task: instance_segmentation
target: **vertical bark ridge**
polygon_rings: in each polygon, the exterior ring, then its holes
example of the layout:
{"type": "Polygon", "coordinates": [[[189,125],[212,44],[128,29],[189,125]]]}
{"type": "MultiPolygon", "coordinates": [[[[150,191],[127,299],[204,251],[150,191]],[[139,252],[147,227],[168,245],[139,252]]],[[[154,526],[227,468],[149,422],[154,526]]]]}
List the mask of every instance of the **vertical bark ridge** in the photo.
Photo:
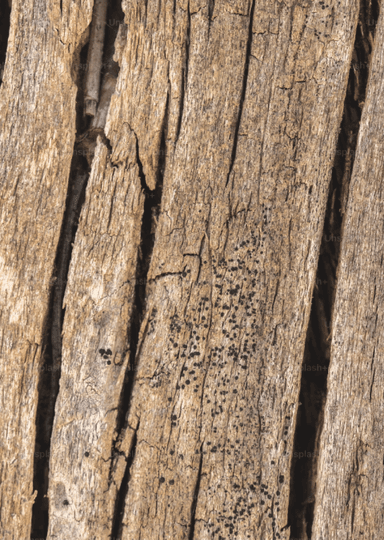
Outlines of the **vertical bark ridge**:
{"type": "Polygon", "coordinates": [[[138,141],[136,137],[136,154],[142,190],[145,194],[145,199],[141,233],[141,243],[137,268],[135,292],[131,317],[130,340],[131,345],[129,367],[126,374],[118,408],[118,414],[116,422],[117,441],[114,445],[113,455],[110,472],[110,483],[115,482],[116,470],[122,462],[125,469],[116,497],[115,507],[112,530],[112,538],[121,538],[122,530],[122,522],[125,499],[128,492],[129,478],[129,473],[135,454],[137,439],[135,432],[128,455],[120,449],[125,432],[128,428],[127,419],[136,367],[135,361],[140,341],[140,330],[145,312],[145,303],[148,271],[155,237],[158,215],[160,210],[163,184],[162,173],[165,165],[166,155],[166,122],[164,122],[162,141],[160,148],[159,172],[155,190],[150,191],[146,183],[141,162],[139,156],[138,141]]]}
{"type": "MultiPolygon", "coordinates": [[[[65,311],[62,306],[67,280],[68,271],[81,208],[85,198],[85,191],[94,154],[95,142],[86,138],[92,124],[84,112],[84,93],[87,68],[88,45],[87,41],[89,32],[86,32],[78,46],[72,61],[72,77],[77,86],[76,107],[76,127],[77,137],[73,150],[71,169],[63,221],[55,261],[55,270],[52,277],[53,282],[45,342],[43,349],[44,363],[39,383],[39,399],[37,407],[34,476],[34,488],[38,494],[33,508],[32,525],[32,537],[46,537],[48,526],[48,488],[50,441],[53,423],[55,405],[59,389],[62,349],[62,325],[65,311]]],[[[108,11],[109,23],[106,34],[104,61],[100,68],[104,81],[110,67],[113,53],[113,44],[117,33],[119,12],[114,20],[118,6],[116,2],[109,2],[108,11]]]]}
{"type": "Polygon", "coordinates": [[[158,539],[166,537],[187,539],[193,530],[194,539],[236,537],[289,538],[287,522],[290,467],[302,361],[330,177],[358,13],[355,1],[336,6],[255,4],[248,78],[231,178],[227,185],[247,56],[250,4],[244,2],[217,7],[210,29],[206,7],[191,5],[191,36],[183,118],[172,160],[167,160],[161,209],[148,277],[146,312],[142,327],[126,433],[122,446],[130,449],[133,433],[138,436],[124,512],[122,538],[158,539]],[[196,511],[184,501],[192,501],[199,481],[196,511]],[[330,94],[338,116],[328,107],[330,94]],[[286,131],[280,129],[282,117],[286,122],[286,131]]]}
{"type": "MultiPolygon", "coordinates": [[[[360,100],[362,112],[348,197],[341,233],[341,248],[337,276],[337,287],[332,321],[331,352],[324,417],[324,424],[321,435],[312,538],[316,540],[322,539],[380,538],[383,525],[382,501],[383,497],[383,464],[382,459],[383,437],[382,391],[383,381],[383,301],[381,292],[383,287],[383,192],[382,188],[383,166],[383,144],[381,135],[384,123],[383,95],[384,19],[380,11],[376,29],[361,16],[359,23],[361,39],[367,35],[366,27],[371,26],[371,39],[365,42],[365,52],[369,55],[375,29],[374,43],[365,98],[360,100]]],[[[355,86],[360,90],[367,83],[363,76],[361,83],[355,86]]],[[[358,66],[352,64],[356,75],[358,66]]],[[[355,63],[362,58],[355,55],[355,63]]]]}
{"type": "MultiPolygon", "coordinates": [[[[0,370],[0,390],[2,415],[0,420],[1,458],[0,501],[1,509],[0,536],[5,539],[30,537],[32,510],[37,493],[33,483],[36,436],[36,416],[42,371],[45,367],[43,350],[47,324],[53,267],[63,216],[70,169],[70,162],[75,136],[75,104],[76,88],[71,76],[71,66],[75,52],[81,44],[92,13],[87,7],[70,6],[68,12],[71,20],[66,29],[66,46],[58,35],[55,18],[46,2],[20,2],[14,0],[6,56],[5,76],[0,91],[0,174],[1,178],[0,203],[1,242],[0,253],[1,280],[0,289],[0,370]]],[[[47,459],[46,450],[39,450],[41,462],[47,459]]]]}
{"type": "MultiPolygon", "coordinates": [[[[86,186],[89,174],[88,162],[93,157],[86,154],[85,150],[79,142],[74,143],[65,207],[59,242],[57,246],[49,305],[49,311],[44,339],[43,352],[44,362],[39,381],[39,396],[36,415],[36,431],[34,473],[34,488],[38,494],[33,508],[32,521],[32,537],[46,537],[48,526],[48,487],[50,442],[53,424],[55,405],[58,393],[61,368],[62,344],[62,325],[65,311],[62,306],[64,297],[73,243],[76,233],[81,207],[84,202],[86,186]]],[[[83,113],[83,103],[84,67],[86,63],[88,44],[80,44],[78,50],[73,59],[72,68],[72,76],[77,85],[76,106],[76,132],[81,135],[86,131],[88,122],[83,113]]]]}
{"type": "MultiPolygon", "coordinates": [[[[181,12],[181,28],[170,29],[155,9],[148,10],[142,2],[136,12],[145,35],[124,32],[125,42],[120,41],[116,58],[123,69],[119,74],[108,115],[104,140],[98,139],[85,202],[75,240],[64,303],[66,307],[63,331],[63,351],[62,374],[52,438],[49,490],[49,537],[109,538],[111,534],[119,534],[120,507],[124,500],[128,485],[131,456],[135,452],[134,433],[137,428],[135,422],[128,424],[125,417],[130,402],[130,390],[135,373],[134,356],[139,351],[142,330],[140,325],[144,302],[147,271],[161,198],[163,171],[178,122],[180,78],[183,55],[178,46],[177,40],[185,37],[186,18],[181,12]],[[152,73],[145,64],[138,64],[135,56],[147,51],[157,67],[152,73]],[[137,79],[152,91],[132,93],[132,84],[137,79]],[[122,445],[122,436],[127,430],[134,435],[129,446],[122,445]],[[142,116],[149,111],[142,104],[143,98],[152,112],[146,119],[142,116]],[[72,519],[72,509],[77,509],[76,521],[72,519]],[[168,33],[179,33],[172,42],[168,33]],[[167,59],[163,54],[167,46],[167,59]]],[[[161,10],[169,11],[169,3],[161,5],[161,10]]],[[[131,23],[126,15],[127,27],[131,23]]]]}
{"type": "Polygon", "coordinates": [[[359,21],[357,28],[344,105],[344,111],[334,160],[321,246],[305,349],[299,400],[301,404],[298,414],[292,464],[289,520],[293,537],[302,540],[310,539],[312,527],[315,498],[320,436],[322,428],[324,407],[326,399],[332,328],[332,315],[336,290],[336,278],[340,252],[342,222],[348,198],[349,187],[356,150],[356,145],[361,116],[361,110],[365,99],[371,51],[371,44],[367,36],[369,31],[373,39],[376,21],[373,17],[374,10],[363,1],[360,6],[359,21]]]}

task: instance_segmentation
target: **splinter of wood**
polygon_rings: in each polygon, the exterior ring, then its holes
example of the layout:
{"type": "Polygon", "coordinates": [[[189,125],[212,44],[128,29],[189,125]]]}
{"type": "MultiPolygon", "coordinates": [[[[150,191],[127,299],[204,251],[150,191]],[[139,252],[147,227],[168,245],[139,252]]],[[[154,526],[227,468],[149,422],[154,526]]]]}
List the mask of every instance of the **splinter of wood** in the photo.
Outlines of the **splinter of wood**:
{"type": "Polygon", "coordinates": [[[107,8],[107,0],[95,0],[88,53],[87,62],[87,68],[85,86],[85,114],[89,116],[95,116],[99,98],[100,76],[101,72],[104,42],[107,8]]]}
{"type": "Polygon", "coordinates": [[[62,235],[62,247],[58,263],[58,269],[56,282],[54,288],[52,315],[51,343],[52,347],[52,364],[53,370],[52,374],[51,397],[52,401],[54,402],[58,388],[61,366],[62,340],[61,338],[62,328],[63,299],[66,286],[66,279],[71,252],[72,230],[79,207],[80,198],[86,184],[88,176],[85,172],[76,175],[72,189],[71,196],[68,203],[67,216],[64,225],[64,229],[62,235]]]}

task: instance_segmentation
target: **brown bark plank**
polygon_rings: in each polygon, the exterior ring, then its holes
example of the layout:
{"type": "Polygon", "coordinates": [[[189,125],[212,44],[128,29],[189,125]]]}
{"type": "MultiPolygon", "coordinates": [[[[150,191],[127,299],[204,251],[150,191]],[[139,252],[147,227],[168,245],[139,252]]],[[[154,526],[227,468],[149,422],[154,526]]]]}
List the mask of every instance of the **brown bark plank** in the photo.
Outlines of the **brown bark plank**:
{"type": "Polygon", "coordinates": [[[72,79],[71,70],[74,54],[84,37],[84,33],[91,19],[92,3],[80,8],[75,3],[63,2],[66,11],[62,19],[59,13],[50,10],[50,4],[42,0],[32,1],[13,1],[6,64],[0,94],[0,236],[0,411],[0,450],[1,454],[0,505],[1,509],[0,536],[4,539],[28,539],[30,534],[31,510],[35,495],[32,488],[37,387],[41,365],[43,332],[48,306],[50,283],[63,214],[75,133],[75,109],[76,87],[72,79]]]}
{"type": "Polygon", "coordinates": [[[314,521],[312,535],[313,540],[379,539],[383,536],[384,467],[383,458],[384,434],[383,388],[384,382],[384,368],[383,255],[384,195],[383,191],[384,155],[383,131],[384,125],[384,14],[381,13],[377,26],[365,103],[360,124],[356,153],[342,233],[342,243],[337,279],[337,289],[333,314],[331,356],[323,431],[321,437],[314,521]]]}
{"type": "MultiPolygon", "coordinates": [[[[290,466],[303,353],[333,155],[342,109],[358,11],[356,2],[341,2],[287,5],[271,2],[216,4],[210,21],[207,5],[189,3],[190,37],[187,80],[180,133],[175,146],[167,156],[162,204],[150,270],[146,316],[142,329],[126,435],[120,438],[121,449],[130,451],[136,434],[136,448],[128,485],[122,538],[158,539],[163,538],[290,538],[287,524],[290,466]]],[[[130,26],[132,41],[139,31],[130,26]]]]}

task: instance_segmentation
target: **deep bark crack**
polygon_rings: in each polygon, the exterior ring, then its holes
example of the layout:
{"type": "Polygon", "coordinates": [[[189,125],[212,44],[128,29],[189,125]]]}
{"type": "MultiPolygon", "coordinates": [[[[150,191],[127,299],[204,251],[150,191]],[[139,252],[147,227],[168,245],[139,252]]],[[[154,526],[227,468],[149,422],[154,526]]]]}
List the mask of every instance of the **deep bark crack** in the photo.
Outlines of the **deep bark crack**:
{"type": "Polygon", "coordinates": [[[11,9],[7,0],[0,0],[0,86],[1,86],[3,79],[5,63],[8,41],[10,26],[10,17],[11,9]]]}
{"type": "Polygon", "coordinates": [[[191,19],[190,8],[188,2],[187,10],[188,22],[186,31],[185,46],[185,59],[183,69],[183,73],[181,87],[180,103],[179,110],[177,131],[176,135],[175,144],[177,143],[180,133],[183,114],[185,97],[187,92],[188,71],[189,65],[190,43],[191,19]]]}
{"type": "MultiPolygon", "coordinates": [[[[126,372],[119,404],[116,422],[117,441],[112,449],[112,453],[118,452],[117,446],[122,434],[129,426],[127,421],[135,375],[137,358],[140,353],[138,347],[140,330],[146,310],[146,291],[148,279],[148,272],[154,244],[158,216],[161,204],[163,184],[163,179],[166,157],[166,137],[168,121],[168,99],[167,102],[162,130],[156,186],[153,191],[148,188],[142,164],[139,155],[139,142],[136,134],[136,156],[142,189],[145,195],[144,209],[142,221],[141,236],[141,245],[137,267],[135,291],[131,320],[129,346],[129,366],[126,372]]],[[[133,462],[137,440],[137,426],[131,451],[128,457],[124,474],[116,499],[112,530],[112,539],[121,539],[123,526],[122,522],[125,502],[129,487],[130,469],[133,462]]],[[[113,467],[113,459],[110,471],[110,482],[112,481],[113,467]]]]}
{"type": "Polygon", "coordinates": [[[203,457],[203,449],[201,444],[200,453],[200,458],[198,471],[196,483],[192,502],[191,519],[190,529],[189,534],[189,540],[193,540],[196,520],[196,514],[197,502],[200,485],[202,471],[203,457]]]}
{"type": "Polygon", "coordinates": [[[299,401],[301,405],[298,410],[291,473],[291,488],[289,510],[289,521],[292,537],[302,540],[310,539],[311,535],[315,502],[315,493],[319,446],[327,388],[327,380],[330,357],[332,314],[336,290],[336,276],[342,237],[342,223],[348,199],[348,192],[352,171],[361,114],[367,85],[374,25],[378,17],[378,6],[366,0],[361,6],[344,106],[344,111],[339,138],[337,144],[329,192],[311,311],[306,340],[299,401]]]}
{"type": "Polygon", "coordinates": [[[251,54],[253,21],[255,5],[255,0],[252,0],[252,3],[250,11],[250,18],[249,23],[248,38],[246,48],[246,54],[243,79],[237,120],[235,128],[234,135],[230,164],[226,182],[226,187],[227,187],[236,157],[238,138],[239,129],[241,121],[247,86],[248,79],[249,65],[251,54]]]}
{"type": "Polygon", "coordinates": [[[140,426],[138,425],[134,435],[132,443],[132,447],[128,457],[124,474],[121,484],[116,497],[115,504],[113,520],[112,525],[111,540],[120,540],[122,537],[123,523],[124,509],[125,499],[127,495],[130,476],[130,469],[132,465],[135,455],[137,444],[137,432],[140,426]]]}

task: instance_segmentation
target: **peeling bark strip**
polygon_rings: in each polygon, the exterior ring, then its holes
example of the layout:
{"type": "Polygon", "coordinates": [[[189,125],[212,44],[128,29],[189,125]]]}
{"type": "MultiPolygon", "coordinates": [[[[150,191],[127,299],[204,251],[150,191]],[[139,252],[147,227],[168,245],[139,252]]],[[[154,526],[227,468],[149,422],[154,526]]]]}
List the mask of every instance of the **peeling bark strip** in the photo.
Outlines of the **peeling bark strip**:
{"type": "Polygon", "coordinates": [[[314,524],[312,538],[334,540],[365,538],[372,540],[382,538],[383,525],[384,466],[383,462],[384,432],[383,392],[384,374],[383,337],[384,333],[383,290],[383,253],[384,249],[383,232],[384,219],[383,166],[384,143],[382,137],[384,122],[384,13],[381,13],[377,26],[366,99],[362,115],[343,231],[337,290],[333,318],[331,361],[323,432],[321,438],[314,524]]]}
{"type": "Polygon", "coordinates": [[[4,79],[0,91],[0,236],[0,411],[0,477],[0,538],[5,539],[26,539],[30,537],[31,510],[35,496],[32,489],[37,391],[41,362],[43,330],[48,308],[50,282],[63,214],[73,145],[75,136],[75,102],[76,88],[71,78],[71,67],[74,50],[81,44],[82,35],[90,21],[91,11],[86,8],[79,9],[74,2],[67,6],[67,16],[72,22],[62,31],[61,21],[48,11],[44,0],[13,1],[4,79]]]}

